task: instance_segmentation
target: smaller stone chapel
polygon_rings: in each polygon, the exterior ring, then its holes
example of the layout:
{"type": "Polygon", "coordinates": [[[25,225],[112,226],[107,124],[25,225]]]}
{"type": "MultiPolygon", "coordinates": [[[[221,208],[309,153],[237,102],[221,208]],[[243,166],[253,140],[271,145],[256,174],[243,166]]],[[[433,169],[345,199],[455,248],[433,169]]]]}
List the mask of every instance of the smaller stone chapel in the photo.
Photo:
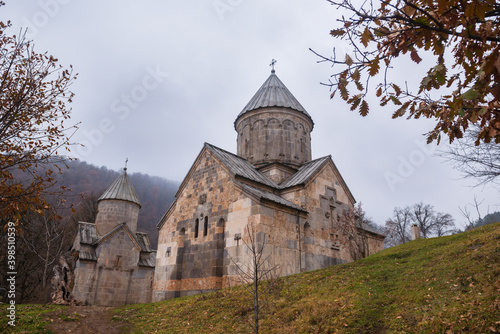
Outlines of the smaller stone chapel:
{"type": "MultiPolygon", "coordinates": [[[[342,231],[339,226],[339,215],[354,207],[355,199],[330,156],[312,159],[311,135],[314,125],[312,117],[280,80],[273,69],[270,75],[235,119],[234,125],[237,135],[237,155],[210,144],[206,142],[180,186],[174,202],[158,224],[159,236],[153,292],[153,301],[212,291],[238,283],[238,266],[243,269],[251,260],[251,255],[245,244],[249,239],[248,233],[253,233],[253,240],[260,244],[265,243],[271,266],[278,265],[280,276],[288,275],[352,261],[348,246],[342,242],[342,231]]],[[[356,232],[366,236],[370,255],[384,248],[384,235],[364,225],[359,225],[356,232]]]]}
{"type": "Polygon", "coordinates": [[[127,168],[124,168],[122,173],[98,199],[98,212],[95,222],[78,222],[77,233],[71,252],[76,256],[76,265],[74,271],[74,286],[72,295],[75,300],[82,303],[106,306],[118,306],[128,304],[150,302],[152,298],[152,289],[156,254],[151,248],[149,239],[146,233],[137,232],[137,226],[139,211],[141,204],[127,174],[127,168]]]}

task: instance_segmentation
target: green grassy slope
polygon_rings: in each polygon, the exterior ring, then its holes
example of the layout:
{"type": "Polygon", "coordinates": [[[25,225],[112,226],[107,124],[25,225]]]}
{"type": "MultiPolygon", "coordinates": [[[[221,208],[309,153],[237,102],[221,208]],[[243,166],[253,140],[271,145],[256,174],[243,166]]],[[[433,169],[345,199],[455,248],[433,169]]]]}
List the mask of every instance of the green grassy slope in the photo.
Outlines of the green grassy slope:
{"type": "MultiPolygon", "coordinates": [[[[262,333],[487,333],[500,332],[500,224],[498,223],[465,233],[445,237],[413,241],[398,247],[391,248],[357,262],[282,278],[264,299],[267,303],[261,323],[262,333]]],[[[132,322],[135,326],[135,333],[204,333],[251,332],[247,322],[252,316],[250,297],[240,286],[215,293],[188,297],[156,303],[130,306],[117,309],[115,317],[132,322]]]]}
{"type": "MultiPolygon", "coordinates": [[[[500,332],[500,222],[468,232],[452,236],[414,241],[398,247],[391,248],[357,262],[281,278],[264,298],[266,303],[261,322],[261,333],[491,333],[500,332]]],[[[135,333],[250,333],[251,329],[247,322],[252,318],[251,299],[241,286],[213,293],[148,304],[137,304],[115,309],[114,319],[129,321],[135,333]]],[[[19,323],[15,331],[22,333],[42,333],[44,313],[50,311],[50,306],[20,306],[17,314],[19,323]]],[[[5,308],[1,307],[0,332],[14,330],[7,326],[5,308]]]]}
{"type": "Polygon", "coordinates": [[[2,303],[0,313],[0,333],[24,333],[28,334],[49,333],[44,327],[49,323],[49,319],[45,315],[59,309],[64,308],[63,306],[53,305],[30,304],[16,305],[15,320],[15,326],[11,326],[7,323],[11,320],[7,316],[8,314],[7,309],[8,305],[2,303]]]}

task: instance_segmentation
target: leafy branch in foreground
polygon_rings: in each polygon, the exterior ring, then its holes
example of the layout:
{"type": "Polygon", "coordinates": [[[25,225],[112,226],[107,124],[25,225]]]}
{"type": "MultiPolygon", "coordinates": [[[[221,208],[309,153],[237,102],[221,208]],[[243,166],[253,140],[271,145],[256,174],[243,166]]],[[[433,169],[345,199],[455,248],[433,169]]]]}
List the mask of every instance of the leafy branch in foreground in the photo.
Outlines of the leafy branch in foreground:
{"type": "MultiPolygon", "coordinates": [[[[51,206],[43,197],[66,190],[57,186],[54,176],[62,171],[60,162],[65,161],[64,151],[69,151],[70,139],[78,126],[67,126],[71,110],[65,104],[71,102],[74,94],[68,89],[76,77],[72,72],[72,67],[68,70],[59,65],[57,59],[45,53],[36,53],[30,41],[25,40],[24,34],[11,36],[6,33],[11,24],[0,22],[0,212],[2,219],[19,221],[24,213],[34,211],[42,215],[51,206]]],[[[0,1],[0,7],[4,4],[0,1]]]]}
{"type": "Polygon", "coordinates": [[[439,143],[443,134],[447,135],[450,142],[463,136],[463,132],[472,124],[476,124],[480,129],[475,141],[476,146],[481,142],[500,142],[500,5],[496,0],[392,0],[358,2],[351,0],[326,0],[338,9],[346,11],[350,16],[339,19],[341,25],[330,32],[333,37],[348,41],[353,46],[353,52],[339,59],[334,50],[332,58],[316,54],[321,58],[320,62],[329,62],[338,70],[327,85],[332,89],[331,98],[337,93],[351,106],[351,110],[358,110],[363,117],[371,111],[367,97],[371,80],[377,80],[375,94],[381,106],[391,105],[395,108],[393,118],[404,117],[417,119],[421,117],[435,119],[437,125],[426,135],[429,143],[435,140],[439,143]],[[416,93],[405,84],[391,82],[389,74],[393,68],[395,60],[402,55],[409,55],[411,60],[418,64],[422,61],[421,52],[433,53],[436,63],[425,71],[416,93]]]}

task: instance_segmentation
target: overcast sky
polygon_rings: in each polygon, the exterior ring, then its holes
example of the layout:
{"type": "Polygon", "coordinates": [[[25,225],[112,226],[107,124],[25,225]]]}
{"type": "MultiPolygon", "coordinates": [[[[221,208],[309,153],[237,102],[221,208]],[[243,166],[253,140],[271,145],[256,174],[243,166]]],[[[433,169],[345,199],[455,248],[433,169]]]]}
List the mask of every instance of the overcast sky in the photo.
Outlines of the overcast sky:
{"type": "MultiPolygon", "coordinates": [[[[472,202],[475,194],[483,202],[482,213],[500,210],[498,192],[491,188],[471,188],[471,182],[460,179],[460,175],[440,158],[434,155],[435,147],[426,145],[424,135],[434,124],[427,120],[391,120],[391,110],[377,109],[373,103],[371,114],[363,119],[338,98],[330,100],[328,88],[319,84],[327,81],[333,71],[327,63],[317,64],[318,59],[308,48],[329,56],[335,45],[338,55],[349,49],[349,44],[337,41],[328,35],[341,13],[324,0],[231,0],[175,1],[145,0],[140,1],[6,0],[6,5],[0,9],[0,19],[13,21],[12,33],[17,33],[20,27],[29,27],[28,37],[34,41],[36,52],[46,51],[58,58],[64,66],[72,64],[79,75],[71,90],[76,94],[73,105],[72,121],[82,123],[74,141],[86,144],[85,148],[74,149],[72,154],[84,161],[116,170],[122,169],[127,157],[129,173],[140,172],[182,181],[206,141],[236,154],[236,134],[233,123],[238,114],[270,74],[269,62],[277,58],[276,73],[313,118],[315,125],[312,135],[313,159],[330,154],[356,199],[379,225],[392,215],[393,209],[421,201],[434,205],[436,210],[451,213],[461,228],[465,223],[457,208],[472,202]]],[[[410,80],[427,69],[403,62],[393,73],[395,79],[410,80]]]]}

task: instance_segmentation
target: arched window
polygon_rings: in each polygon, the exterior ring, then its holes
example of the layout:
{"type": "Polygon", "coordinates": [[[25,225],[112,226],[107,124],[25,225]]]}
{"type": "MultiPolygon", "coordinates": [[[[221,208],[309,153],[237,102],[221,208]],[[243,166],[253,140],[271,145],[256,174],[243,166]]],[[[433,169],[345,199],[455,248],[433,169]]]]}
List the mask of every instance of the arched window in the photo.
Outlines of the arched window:
{"type": "Polygon", "coordinates": [[[307,221],[304,225],[304,234],[305,236],[309,236],[310,232],[310,228],[311,228],[309,223],[307,221]]]}
{"type": "Polygon", "coordinates": [[[208,232],[208,216],[205,216],[204,222],[204,226],[203,235],[206,236],[207,236],[208,232]]]}
{"type": "Polygon", "coordinates": [[[222,227],[225,231],[225,222],[223,218],[219,219],[219,222],[218,227],[222,227]]]}
{"type": "Polygon", "coordinates": [[[195,236],[193,237],[197,238],[198,236],[199,221],[198,217],[195,221],[195,236]]]}
{"type": "Polygon", "coordinates": [[[184,247],[185,232],[185,228],[183,228],[180,230],[178,242],[178,247],[180,248],[184,247]]]}

